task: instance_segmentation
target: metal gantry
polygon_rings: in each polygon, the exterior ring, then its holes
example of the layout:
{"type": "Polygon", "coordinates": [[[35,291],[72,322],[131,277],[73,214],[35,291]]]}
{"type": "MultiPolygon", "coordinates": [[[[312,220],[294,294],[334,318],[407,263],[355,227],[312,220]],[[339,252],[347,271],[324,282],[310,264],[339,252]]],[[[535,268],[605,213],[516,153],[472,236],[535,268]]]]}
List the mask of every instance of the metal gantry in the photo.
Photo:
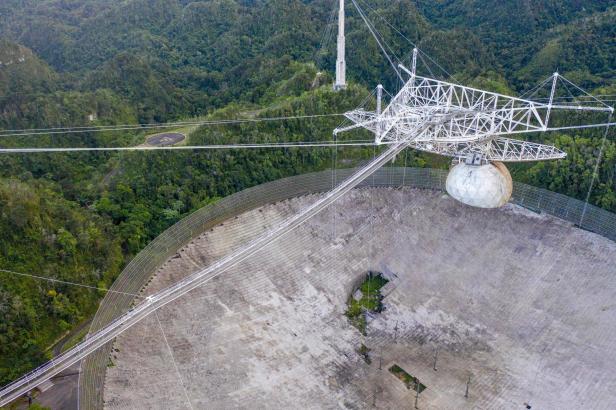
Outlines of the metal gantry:
{"type": "Polygon", "coordinates": [[[542,103],[416,75],[415,66],[410,70],[400,64],[401,70],[407,73],[410,77],[384,110],[380,110],[381,102],[377,93],[377,111],[367,111],[361,108],[347,112],[345,116],[352,121],[352,125],[335,129],[334,134],[361,127],[374,133],[376,144],[387,144],[405,141],[413,148],[442,155],[460,158],[479,153],[488,161],[513,162],[547,160],[564,158],[567,154],[553,146],[507,138],[506,135],[551,131],[558,128],[549,128],[550,113],[555,110],[612,112],[614,108],[606,107],[563,105],[553,104],[554,91],[559,74],[555,73],[549,102],[542,103]],[[427,124],[422,134],[415,134],[419,124],[427,124]]]}

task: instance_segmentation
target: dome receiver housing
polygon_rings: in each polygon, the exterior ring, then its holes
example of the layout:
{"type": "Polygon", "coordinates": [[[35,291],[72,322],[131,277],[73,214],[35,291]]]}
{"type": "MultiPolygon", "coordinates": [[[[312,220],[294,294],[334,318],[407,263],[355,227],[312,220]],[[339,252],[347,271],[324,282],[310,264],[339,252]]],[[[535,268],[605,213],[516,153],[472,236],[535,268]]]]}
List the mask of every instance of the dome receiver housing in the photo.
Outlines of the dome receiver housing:
{"type": "Polygon", "coordinates": [[[506,204],[510,198],[512,193],[512,178],[506,166],[500,162],[492,162],[475,164],[474,161],[466,161],[457,164],[451,168],[446,181],[446,191],[455,199],[465,204],[476,207],[485,208],[497,208],[506,204]]]}

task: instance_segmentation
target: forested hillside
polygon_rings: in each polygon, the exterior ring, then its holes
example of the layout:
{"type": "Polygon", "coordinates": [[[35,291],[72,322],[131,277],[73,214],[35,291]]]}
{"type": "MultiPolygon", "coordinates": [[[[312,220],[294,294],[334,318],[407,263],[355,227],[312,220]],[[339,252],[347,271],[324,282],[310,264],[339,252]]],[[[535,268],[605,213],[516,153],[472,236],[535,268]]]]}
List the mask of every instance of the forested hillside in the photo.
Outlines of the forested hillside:
{"type": "MultiPolygon", "coordinates": [[[[335,0],[5,0],[0,3],[0,130],[161,122],[196,118],[227,118],[337,113],[356,107],[379,82],[394,93],[399,82],[351,2],[347,2],[347,61],[350,89],[335,94],[331,89],[335,50],[335,0]]],[[[160,232],[195,209],[237,191],[269,180],[332,166],[332,149],[226,151],[39,154],[0,155],[0,269],[36,274],[103,288],[108,287],[127,261],[160,232]]],[[[430,66],[436,75],[506,93],[519,93],[536,85],[556,70],[595,93],[616,95],[616,10],[611,1],[381,0],[358,0],[395,55],[406,64],[414,42],[437,62],[419,66],[425,74],[430,66]]],[[[94,313],[102,293],[0,272],[0,385],[50,356],[50,348],[59,337],[94,313]]],[[[601,145],[601,131],[591,131],[543,136],[569,154],[566,160],[513,167],[513,178],[584,199],[601,145]]],[[[268,141],[328,140],[341,118],[328,118],[191,129],[190,144],[268,141]]],[[[135,130],[16,137],[0,136],[0,146],[125,146],[142,144],[147,131],[135,130]]],[[[616,146],[612,136],[606,144],[590,202],[616,212],[615,186],[616,146]]],[[[338,166],[350,166],[372,155],[372,149],[345,149],[338,166]]],[[[447,166],[447,160],[409,152],[406,165],[447,166]]]]}
{"type": "MultiPolygon", "coordinates": [[[[72,281],[100,288],[107,288],[121,268],[123,261],[118,230],[109,219],[61,197],[53,185],[39,180],[24,177],[22,181],[12,178],[0,180],[0,267],[4,270],[13,270],[68,281],[72,281]]],[[[20,277],[6,272],[0,272],[0,352],[0,367],[4,381],[18,376],[40,362],[46,353],[45,348],[60,334],[95,312],[98,300],[103,293],[99,291],[20,277]]]]}

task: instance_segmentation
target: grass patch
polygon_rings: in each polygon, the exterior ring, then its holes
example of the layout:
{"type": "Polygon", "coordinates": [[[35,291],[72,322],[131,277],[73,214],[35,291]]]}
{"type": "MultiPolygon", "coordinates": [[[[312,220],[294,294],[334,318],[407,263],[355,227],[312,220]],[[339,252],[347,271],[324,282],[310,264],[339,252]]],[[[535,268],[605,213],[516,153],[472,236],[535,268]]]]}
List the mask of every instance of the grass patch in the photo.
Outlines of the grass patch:
{"type": "Polygon", "coordinates": [[[71,337],[71,339],[66,342],[62,348],[62,352],[64,352],[68,350],[76,345],[80,342],[84,340],[89,331],[89,322],[88,320],[88,325],[83,326],[80,330],[71,337]]]}
{"type": "Polygon", "coordinates": [[[358,301],[354,298],[357,288],[349,298],[347,305],[348,307],[345,313],[351,324],[357,328],[362,334],[366,334],[367,320],[366,322],[365,311],[374,312],[381,312],[383,308],[382,301],[383,297],[380,291],[383,286],[389,281],[383,277],[381,273],[370,271],[363,282],[358,289],[361,291],[361,297],[358,301]]]}
{"type": "Polygon", "coordinates": [[[407,372],[399,366],[394,363],[388,370],[393,374],[406,385],[407,389],[412,389],[420,393],[427,388],[420,381],[419,383],[418,379],[407,372]]]}
{"type": "Polygon", "coordinates": [[[371,359],[369,354],[371,349],[362,343],[359,349],[358,348],[358,352],[367,364],[369,364],[371,363],[371,359]]]}

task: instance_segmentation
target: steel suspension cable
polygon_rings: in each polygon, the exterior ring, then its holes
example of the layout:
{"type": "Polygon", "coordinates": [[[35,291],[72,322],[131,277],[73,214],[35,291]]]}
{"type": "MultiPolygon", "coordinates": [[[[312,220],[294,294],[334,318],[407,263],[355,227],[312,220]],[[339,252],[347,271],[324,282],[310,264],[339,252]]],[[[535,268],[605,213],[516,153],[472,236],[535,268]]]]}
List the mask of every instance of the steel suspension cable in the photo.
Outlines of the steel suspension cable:
{"type": "MultiPolygon", "coordinates": [[[[374,8],[366,1],[362,1],[362,4],[372,11],[392,29],[404,39],[412,46],[418,50],[420,57],[422,53],[426,58],[434,64],[441,70],[450,78],[455,81],[457,81],[453,75],[451,74],[444,68],[434,59],[430,55],[426,53],[421,49],[412,41],[397,28],[393,25],[386,19],[374,8]]],[[[424,65],[428,66],[424,60],[424,65]]]]}
{"type": "Polygon", "coordinates": [[[364,14],[362,10],[357,3],[356,0],[351,0],[363,20],[366,25],[367,25],[370,32],[373,36],[378,45],[381,49],[385,56],[396,73],[400,80],[404,82],[404,80],[396,65],[394,64],[389,55],[381,43],[370,24],[367,18],[364,14]]]}
{"type": "Polygon", "coordinates": [[[313,55],[313,60],[315,61],[315,65],[318,67],[321,61],[320,53],[322,49],[326,49],[327,48],[332,37],[333,30],[332,25],[334,19],[337,11],[336,2],[334,2],[332,10],[326,24],[326,30],[322,33],[319,44],[313,55]]]}
{"type": "Polygon", "coordinates": [[[211,125],[230,125],[246,123],[257,123],[262,122],[285,121],[299,119],[317,118],[342,116],[342,113],[333,113],[331,114],[321,114],[273,117],[253,118],[226,119],[214,120],[188,121],[161,123],[135,124],[127,124],[103,126],[79,127],[60,127],[44,128],[22,129],[0,130],[0,137],[26,136],[39,135],[79,133],[112,131],[133,130],[160,128],[172,128],[180,126],[196,125],[200,126],[211,125]]]}
{"type": "Polygon", "coordinates": [[[580,91],[589,98],[593,99],[601,104],[606,107],[611,108],[613,107],[611,107],[587,92],[577,85],[569,80],[565,77],[561,75],[559,75],[559,79],[563,80],[564,82],[568,83],[578,90],[580,91]]]}
{"type": "Polygon", "coordinates": [[[535,93],[549,82],[551,82],[553,78],[552,76],[549,76],[541,82],[535,85],[535,86],[528,90],[522,93],[518,98],[521,98],[532,99],[532,95],[535,94],[535,93]]]}
{"type": "Polygon", "coordinates": [[[184,393],[187,403],[191,410],[194,409],[184,382],[175,359],[173,351],[169,343],[165,332],[158,315],[158,311],[154,311],[154,315],[163,337],[163,339],[170,355],[171,359],[176,375],[184,393]]]}
{"type": "Polygon", "coordinates": [[[68,285],[85,288],[89,289],[120,294],[141,298],[143,298],[136,294],[118,291],[113,290],[89,285],[62,280],[57,279],[38,275],[24,273],[11,270],[4,269],[0,269],[0,273],[1,272],[17,276],[26,277],[34,279],[41,280],[68,285]]]}
{"type": "Polygon", "coordinates": [[[582,226],[583,221],[585,216],[590,198],[595,182],[598,176],[599,167],[602,160],[604,150],[610,126],[609,124],[611,121],[613,113],[611,111],[608,117],[608,124],[605,129],[600,148],[598,156],[593,171],[588,191],[586,197],[583,210],[580,219],[579,226],[582,226]]]}
{"type": "Polygon", "coordinates": [[[614,126],[616,125],[616,122],[607,122],[609,123],[591,124],[587,124],[574,126],[570,126],[550,127],[546,128],[546,131],[573,130],[576,129],[597,128],[607,127],[614,126]]]}
{"type": "MultiPolygon", "coordinates": [[[[74,152],[94,152],[117,151],[157,151],[180,150],[214,150],[237,149],[264,149],[287,148],[308,148],[329,147],[335,144],[334,140],[325,142],[296,142],[274,143],[238,144],[222,144],[208,145],[186,146],[141,146],[119,147],[78,147],[56,148],[49,147],[35,148],[0,148],[0,154],[19,153],[51,153],[74,152]]],[[[376,143],[372,140],[351,140],[336,144],[340,146],[369,146],[376,143]]]]}

